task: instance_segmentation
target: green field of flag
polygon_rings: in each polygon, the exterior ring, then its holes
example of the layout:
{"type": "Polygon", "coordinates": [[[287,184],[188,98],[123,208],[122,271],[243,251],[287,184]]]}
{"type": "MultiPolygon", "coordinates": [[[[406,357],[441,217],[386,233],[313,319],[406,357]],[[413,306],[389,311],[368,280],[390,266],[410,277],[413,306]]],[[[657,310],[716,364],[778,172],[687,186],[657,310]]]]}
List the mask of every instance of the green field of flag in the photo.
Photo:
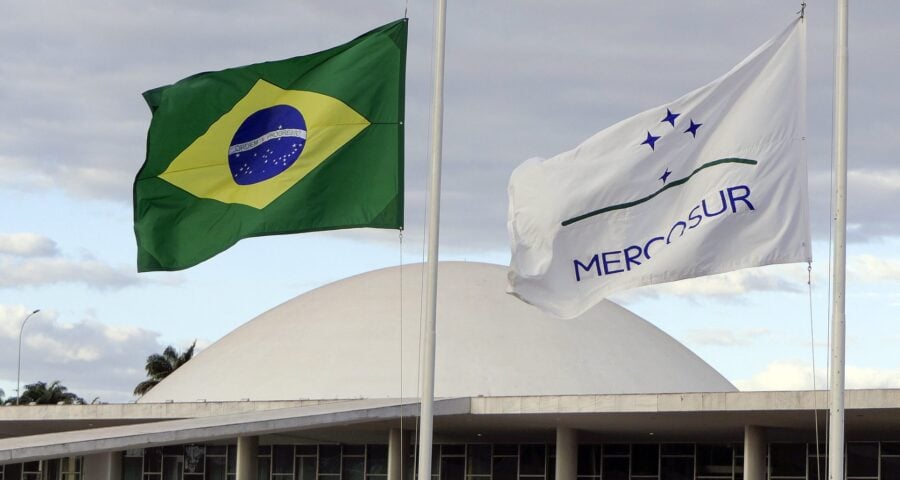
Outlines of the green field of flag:
{"type": "Polygon", "coordinates": [[[374,30],[346,44],[310,55],[199,74],[143,94],[153,113],[148,135],[146,160],[134,183],[134,215],[139,271],[178,270],[194,266],[248,237],[360,227],[403,228],[403,142],[404,90],[407,25],[405,18],[374,30]]]}

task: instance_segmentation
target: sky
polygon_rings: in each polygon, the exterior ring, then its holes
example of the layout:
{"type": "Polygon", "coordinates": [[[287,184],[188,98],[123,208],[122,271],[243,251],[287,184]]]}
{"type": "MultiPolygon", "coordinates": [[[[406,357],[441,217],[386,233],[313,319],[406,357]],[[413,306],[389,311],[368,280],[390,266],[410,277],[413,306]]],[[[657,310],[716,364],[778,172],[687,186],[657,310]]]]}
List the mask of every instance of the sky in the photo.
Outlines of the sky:
{"type": "MultiPolygon", "coordinates": [[[[22,384],[58,380],[88,401],[130,402],[132,388],[144,378],[144,359],[169,345],[205,347],[253,317],[301,293],[351,275],[387,266],[422,261],[432,61],[433,4],[429,1],[194,1],[156,0],[152,2],[87,0],[76,2],[37,0],[6,3],[0,25],[0,389],[14,396],[18,365],[22,384]],[[397,231],[358,230],[249,239],[197,267],[175,273],[136,273],[131,196],[132,180],[143,161],[150,114],[140,93],[196,73],[306,54],[332,47],[405,15],[410,17],[406,110],[406,228],[401,238],[397,231]],[[17,344],[23,318],[39,307],[24,329],[20,365],[17,344]]],[[[716,1],[524,0],[509,2],[448,2],[440,259],[509,263],[506,188],[510,172],[528,157],[548,157],[571,148],[608,125],[674,99],[720,76],[794,19],[800,3],[777,0],[716,1]]],[[[688,346],[741,389],[762,390],[825,387],[828,334],[834,1],[809,1],[808,164],[814,259],[810,273],[805,265],[772,266],[633,290],[612,297],[688,346]]],[[[900,2],[871,0],[850,5],[849,237],[847,307],[847,381],[850,388],[900,388],[900,172],[900,92],[897,88],[900,2]]]]}

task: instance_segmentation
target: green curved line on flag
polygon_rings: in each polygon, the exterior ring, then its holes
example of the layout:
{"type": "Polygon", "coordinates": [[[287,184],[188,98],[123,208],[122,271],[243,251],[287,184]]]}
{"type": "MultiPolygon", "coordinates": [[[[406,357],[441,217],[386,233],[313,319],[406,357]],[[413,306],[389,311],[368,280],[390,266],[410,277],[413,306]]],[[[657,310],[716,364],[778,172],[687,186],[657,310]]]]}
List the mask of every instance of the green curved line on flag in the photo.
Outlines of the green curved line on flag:
{"type": "Polygon", "coordinates": [[[732,163],[750,165],[757,165],[758,161],[739,158],[725,158],[706,163],[698,167],[689,176],[670,182],[655,192],[640,199],[595,210],[566,220],[562,222],[562,226],[568,226],[572,224],[591,217],[612,211],[625,209],[647,202],[666,190],[682,185],[688,182],[694,175],[703,170],[718,165],[732,163]]]}

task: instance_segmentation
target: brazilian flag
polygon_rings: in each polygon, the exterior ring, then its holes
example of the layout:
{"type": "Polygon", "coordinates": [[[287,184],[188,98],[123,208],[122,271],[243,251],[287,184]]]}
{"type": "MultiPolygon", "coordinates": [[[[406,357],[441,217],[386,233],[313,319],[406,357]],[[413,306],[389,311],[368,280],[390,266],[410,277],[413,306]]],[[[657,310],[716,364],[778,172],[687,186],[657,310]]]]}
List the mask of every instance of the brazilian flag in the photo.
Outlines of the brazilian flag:
{"type": "Polygon", "coordinates": [[[199,74],[143,94],[152,112],[145,163],[137,174],[134,186],[135,230],[138,248],[138,271],[177,270],[188,268],[210,258],[246,237],[361,227],[397,229],[403,227],[403,145],[404,89],[407,25],[406,19],[384,25],[346,44],[311,55],[199,74]]]}

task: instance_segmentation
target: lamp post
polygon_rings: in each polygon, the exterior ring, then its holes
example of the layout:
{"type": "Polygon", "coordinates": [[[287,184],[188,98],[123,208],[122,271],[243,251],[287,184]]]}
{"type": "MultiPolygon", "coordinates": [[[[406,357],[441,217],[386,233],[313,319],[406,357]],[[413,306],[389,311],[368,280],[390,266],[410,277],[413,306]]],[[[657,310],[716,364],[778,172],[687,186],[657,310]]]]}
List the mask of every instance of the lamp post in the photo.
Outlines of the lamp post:
{"type": "Polygon", "coordinates": [[[40,312],[40,309],[36,309],[28,314],[23,321],[21,326],[20,331],[18,342],[18,351],[17,374],[16,399],[16,405],[19,405],[21,396],[20,387],[21,360],[22,340],[22,336],[24,329],[25,325],[30,317],[40,312]]]}

